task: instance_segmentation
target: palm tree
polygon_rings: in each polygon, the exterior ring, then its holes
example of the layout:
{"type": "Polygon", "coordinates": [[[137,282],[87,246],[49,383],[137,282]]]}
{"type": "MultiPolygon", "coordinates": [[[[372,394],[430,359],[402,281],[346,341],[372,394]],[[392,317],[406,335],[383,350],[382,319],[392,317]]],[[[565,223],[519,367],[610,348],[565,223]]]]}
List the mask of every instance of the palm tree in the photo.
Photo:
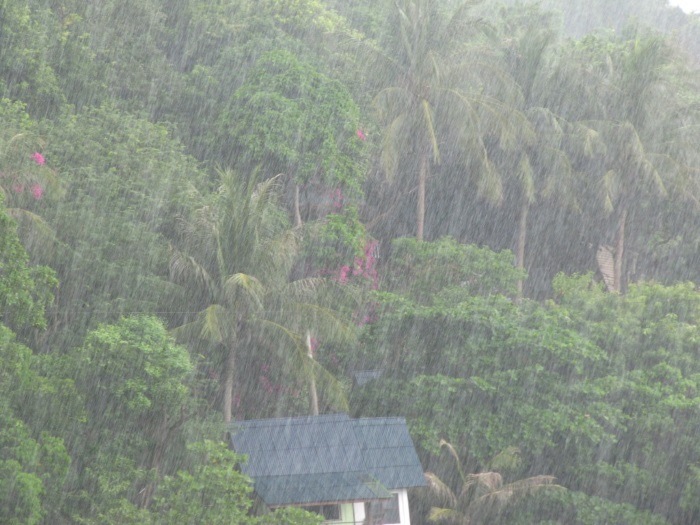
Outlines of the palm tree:
{"type": "Polygon", "coordinates": [[[668,79],[663,70],[670,64],[671,52],[660,37],[639,37],[621,44],[605,57],[608,67],[601,70],[602,74],[597,78],[599,98],[603,104],[600,110],[603,118],[589,121],[588,125],[599,133],[606,147],[599,165],[603,174],[601,181],[601,195],[606,213],[615,215],[613,290],[619,292],[622,288],[622,270],[625,251],[626,227],[630,217],[645,198],[655,195],[665,197],[667,193],[666,186],[674,171],[675,160],[662,151],[659,131],[675,101],[671,90],[666,89],[668,79]]]}
{"type": "MultiPolygon", "coordinates": [[[[577,190],[577,181],[583,178],[578,165],[590,161],[596,153],[604,150],[600,134],[582,122],[569,120],[557,113],[551,102],[551,85],[556,85],[555,76],[562,67],[551,59],[555,42],[555,31],[547,26],[548,15],[540,11],[537,5],[508,12],[503,33],[510,36],[504,41],[505,61],[503,69],[512,78],[515,88],[513,96],[505,98],[514,113],[520,115],[519,140],[512,144],[503,144],[493,137],[489,142],[489,149],[500,172],[509,175],[506,180],[506,193],[517,202],[517,236],[515,252],[515,266],[525,272],[525,262],[529,212],[534,203],[545,200],[555,201],[556,206],[580,212],[581,204],[577,190]],[[532,30],[539,25],[540,29],[532,30]]],[[[517,282],[518,297],[523,295],[523,278],[517,282]]]]}
{"type": "Polygon", "coordinates": [[[172,247],[170,267],[172,279],[185,287],[197,310],[193,317],[185,318],[175,331],[178,336],[190,342],[198,340],[213,343],[224,350],[223,369],[220,380],[223,400],[222,409],[224,421],[231,421],[237,360],[248,360],[256,348],[270,348],[270,341],[281,341],[282,346],[292,352],[296,372],[310,380],[313,390],[318,379],[326,386],[332,402],[341,406],[345,403],[339,383],[309,355],[305,333],[311,330],[328,340],[351,335],[351,331],[335,311],[319,301],[319,292],[325,284],[322,279],[307,279],[289,282],[288,277],[298,249],[300,232],[288,226],[286,214],[279,204],[279,186],[277,177],[258,183],[253,179],[245,181],[232,171],[220,171],[221,185],[212,199],[193,194],[201,202],[190,220],[181,222],[180,247],[172,247]]]}
{"type": "MultiPolygon", "coordinates": [[[[512,79],[515,90],[509,101],[512,111],[521,116],[520,140],[503,144],[494,137],[489,148],[495,150],[492,156],[501,173],[508,173],[511,191],[518,203],[519,212],[518,218],[515,266],[525,272],[525,257],[529,209],[541,197],[563,197],[566,204],[573,204],[570,189],[574,171],[565,150],[572,126],[541,103],[547,70],[547,56],[553,43],[555,32],[544,25],[540,30],[532,30],[532,20],[523,18],[536,16],[537,20],[547,20],[546,14],[540,12],[538,7],[520,8],[515,12],[505,12],[505,26],[502,32],[510,36],[504,42],[504,70],[512,79]]],[[[518,298],[523,294],[523,277],[517,283],[518,298]]]]}
{"type": "MultiPolygon", "coordinates": [[[[429,491],[445,506],[431,508],[428,517],[430,522],[462,525],[482,523],[490,523],[489,518],[505,506],[518,498],[525,497],[541,490],[566,490],[561,486],[554,484],[555,477],[543,475],[528,478],[505,484],[500,473],[492,471],[468,474],[464,471],[461,461],[454,447],[445,440],[440,440],[440,448],[444,447],[454,460],[461,483],[458,491],[454,491],[435,474],[430,472],[425,473],[429,491]]],[[[511,467],[518,464],[520,460],[519,451],[516,447],[510,447],[494,458],[491,463],[495,466],[511,467]]]]}
{"type": "MultiPolygon", "coordinates": [[[[485,26],[482,21],[467,18],[468,11],[479,2],[473,0],[464,2],[447,18],[443,17],[438,3],[428,0],[395,0],[392,21],[398,40],[388,44],[389,52],[372,49],[370,63],[376,68],[379,87],[374,103],[384,130],[381,159],[384,170],[391,178],[399,171],[400,164],[408,168],[417,181],[416,218],[416,238],[421,241],[425,235],[426,191],[431,169],[441,163],[442,153],[441,144],[449,142],[461,158],[466,170],[474,170],[480,192],[494,200],[500,199],[501,190],[499,178],[488,157],[482,137],[482,116],[487,115],[496,123],[502,137],[513,136],[513,129],[517,124],[511,119],[512,115],[501,102],[482,93],[469,92],[465,89],[478,66],[474,51],[462,40],[485,26]]],[[[492,81],[503,80],[501,76],[494,74],[492,81]]]]}

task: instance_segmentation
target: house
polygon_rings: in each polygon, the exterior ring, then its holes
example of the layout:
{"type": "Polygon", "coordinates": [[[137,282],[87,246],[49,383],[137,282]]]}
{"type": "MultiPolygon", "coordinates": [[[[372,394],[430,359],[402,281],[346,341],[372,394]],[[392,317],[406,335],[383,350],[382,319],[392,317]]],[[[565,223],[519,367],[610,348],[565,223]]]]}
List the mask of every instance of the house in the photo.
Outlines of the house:
{"type": "Polygon", "coordinates": [[[241,469],[253,479],[256,494],[268,507],[298,506],[323,515],[326,523],[336,525],[372,525],[385,524],[410,525],[407,488],[426,485],[423,472],[403,418],[366,418],[354,419],[344,414],[327,415],[232,422],[230,427],[231,445],[236,452],[247,455],[247,461],[241,469]]]}

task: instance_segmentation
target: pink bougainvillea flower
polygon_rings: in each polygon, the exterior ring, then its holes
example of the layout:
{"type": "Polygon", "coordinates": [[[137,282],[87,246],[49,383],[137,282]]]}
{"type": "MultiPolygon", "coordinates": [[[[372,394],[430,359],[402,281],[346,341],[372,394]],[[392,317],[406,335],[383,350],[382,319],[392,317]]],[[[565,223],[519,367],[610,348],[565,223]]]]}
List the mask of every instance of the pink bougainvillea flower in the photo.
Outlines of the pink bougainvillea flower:
{"type": "Polygon", "coordinates": [[[338,277],[339,282],[344,283],[348,282],[348,277],[350,272],[350,268],[348,265],[344,265],[340,268],[339,279],[338,277]]]}
{"type": "Polygon", "coordinates": [[[44,190],[43,190],[42,186],[37,183],[33,184],[30,189],[31,193],[34,198],[34,199],[39,200],[42,198],[44,190]]]}
{"type": "Polygon", "coordinates": [[[38,164],[40,165],[44,165],[45,164],[45,160],[44,156],[40,153],[35,151],[32,155],[33,160],[38,164]]]}
{"type": "Polygon", "coordinates": [[[365,134],[364,133],[361,129],[356,130],[356,134],[359,139],[364,141],[366,138],[365,134]]]}
{"type": "Polygon", "coordinates": [[[364,270],[363,265],[364,261],[362,257],[360,257],[356,256],[354,260],[353,275],[360,275],[362,274],[364,270]]]}
{"type": "Polygon", "coordinates": [[[24,185],[20,184],[15,184],[13,187],[13,191],[16,193],[23,193],[24,189],[24,185]]]}

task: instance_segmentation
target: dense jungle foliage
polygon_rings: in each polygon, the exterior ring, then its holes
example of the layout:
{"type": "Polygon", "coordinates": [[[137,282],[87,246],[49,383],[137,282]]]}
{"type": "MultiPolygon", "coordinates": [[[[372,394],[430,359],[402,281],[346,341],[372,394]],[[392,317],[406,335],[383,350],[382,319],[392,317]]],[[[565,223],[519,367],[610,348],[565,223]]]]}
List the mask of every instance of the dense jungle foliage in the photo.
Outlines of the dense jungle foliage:
{"type": "Polygon", "coordinates": [[[0,0],[0,523],[7,524],[319,524],[319,517],[294,508],[268,513],[254,505],[251,485],[222,438],[230,420],[344,411],[357,416],[405,416],[424,468],[439,489],[411,493],[412,522],[598,525],[688,525],[700,520],[700,291],[700,89],[700,15],[688,15],[660,0],[547,0],[537,3],[507,1],[399,0],[0,0]]]}

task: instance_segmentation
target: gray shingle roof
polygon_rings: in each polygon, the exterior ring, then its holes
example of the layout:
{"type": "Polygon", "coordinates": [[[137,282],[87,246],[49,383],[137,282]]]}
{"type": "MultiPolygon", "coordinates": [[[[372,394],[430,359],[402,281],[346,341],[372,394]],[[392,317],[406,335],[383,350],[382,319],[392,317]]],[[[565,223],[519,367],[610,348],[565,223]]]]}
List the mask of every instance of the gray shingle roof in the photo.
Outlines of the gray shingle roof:
{"type": "Polygon", "coordinates": [[[381,499],[389,496],[388,490],[425,485],[422,469],[403,418],[372,418],[352,419],[344,414],[242,421],[232,423],[230,429],[233,449],[249,457],[242,470],[254,479],[256,492],[269,505],[276,505],[381,499]]]}

